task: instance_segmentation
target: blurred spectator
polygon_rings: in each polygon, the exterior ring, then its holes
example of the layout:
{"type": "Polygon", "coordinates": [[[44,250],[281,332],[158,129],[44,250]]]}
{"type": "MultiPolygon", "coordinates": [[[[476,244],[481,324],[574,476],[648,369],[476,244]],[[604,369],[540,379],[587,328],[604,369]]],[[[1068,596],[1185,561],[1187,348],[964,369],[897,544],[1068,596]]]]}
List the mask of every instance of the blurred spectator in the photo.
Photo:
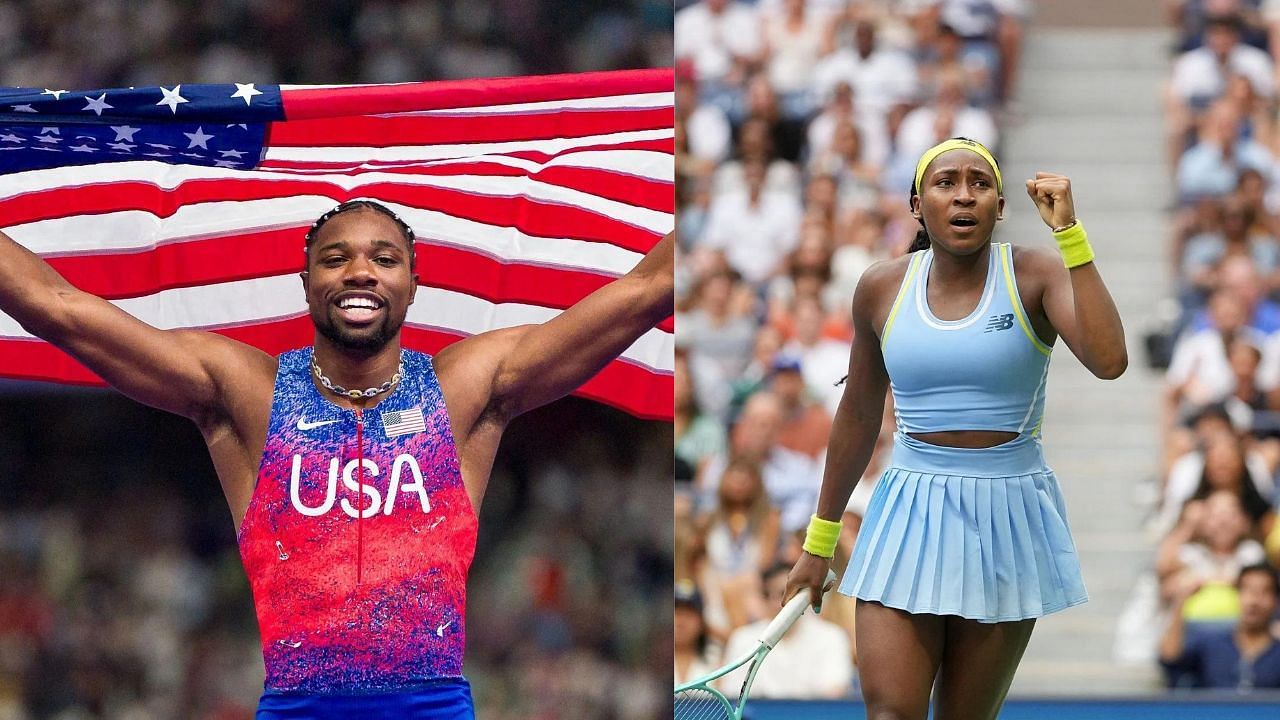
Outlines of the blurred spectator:
{"type": "Polygon", "coordinates": [[[1256,452],[1248,452],[1237,432],[1229,427],[1208,435],[1201,442],[1201,449],[1189,453],[1177,461],[1171,471],[1164,491],[1162,518],[1158,527],[1162,533],[1170,531],[1184,514],[1184,508],[1188,501],[1206,499],[1212,492],[1227,491],[1237,495],[1251,522],[1261,520],[1271,507],[1267,499],[1272,496],[1274,489],[1271,474],[1264,458],[1256,452]]]}
{"type": "Polygon", "coordinates": [[[1207,688],[1232,689],[1238,692],[1249,692],[1255,689],[1280,688],[1280,640],[1271,629],[1272,620],[1280,604],[1280,579],[1273,568],[1262,562],[1242,568],[1236,580],[1240,610],[1238,622],[1229,627],[1189,627],[1181,610],[1193,591],[1194,585],[1187,585],[1178,592],[1169,626],[1160,641],[1160,659],[1168,674],[1171,685],[1207,688]]]}
{"type": "Polygon", "coordinates": [[[784,534],[790,534],[805,527],[816,503],[820,468],[808,456],[780,447],[777,443],[783,420],[781,403],[775,394],[759,392],[748,398],[730,434],[730,446],[726,454],[714,456],[708,463],[698,481],[703,507],[713,507],[723,475],[731,463],[739,461],[754,463],[759,467],[770,502],[781,511],[781,529],[784,534]]]}
{"type": "Polygon", "coordinates": [[[1266,23],[1260,10],[1273,0],[1166,0],[1171,21],[1179,31],[1178,51],[1183,52],[1204,45],[1206,24],[1212,18],[1223,16],[1234,16],[1240,19],[1241,39],[1250,45],[1265,50],[1268,44],[1266,23]]]}
{"type": "Polygon", "coordinates": [[[695,584],[689,580],[679,580],[675,586],[675,599],[673,621],[674,653],[674,681],[677,686],[706,675],[717,669],[713,645],[710,641],[703,615],[703,602],[695,584]]]}
{"type": "Polygon", "coordinates": [[[1021,55],[1023,17],[1027,14],[1026,0],[925,0],[937,25],[951,27],[964,41],[966,52],[984,56],[991,75],[998,77],[997,93],[1001,101],[1010,99],[1015,85],[1017,68],[1021,55]]]}
{"type": "Polygon", "coordinates": [[[1177,171],[1177,184],[1180,197],[1185,201],[1207,196],[1216,197],[1224,196],[1236,188],[1242,169],[1253,169],[1269,178],[1273,170],[1273,159],[1270,151],[1255,140],[1240,137],[1241,118],[1236,108],[1228,102],[1217,102],[1206,112],[1194,145],[1181,154],[1177,171]]]}
{"type": "Polygon", "coordinates": [[[699,100],[696,81],[688,71],[680,71],[677,75],[675,87],[676,118],[687,134],[686,146],[682,156],[682,161],[696,161],[701,167],[696,171],[695,176],[708,177],[715,165],[728,157],[732,146],[732,130],[725,114],[719,107],[699,100]]]}
{"type": "Polygon", "coordinates": [[[782,406],[784,422],[778,436],[778,444],[782,447],[802,453],[816,459],[824,454],[831,431],[832,417],[823,407],[810,399],[804,382],[800,359],[780,353],[774,360],[770,389],[778,398],[782,406]]]}
{"type": "Polygon", "coordinates": [[[701,412],[695,392],[687,352],[677,351],[675,356],[674,377],[674,451],[677,461],[685,463],[688,468],[688,476],[675,479],[691,481],[710,456],[723,452],[726,440],[724,428],[716,419],[701,412]]]}
{"type": "Polygon", "coordinates": [[[998,141],[994,119],[987,110],[967,105],[962,77],[954,71],[941,73],[938,79],[938,90],[932,102],[914,109],[903,118],[895,139],[895,152],[890,166],[889,186],[907,195],[914,179],[915,164],[925,150],[943,140],[953,137],[964,137],[978,141],[989,147],[995,147],[998,141]]]}
{"type": "Polygon", "coordinates": [[[773,565],[777,558],[779,539],[779,514],[766,493],[760,467],[751,460],[736,458],[728,463],[719,477],[716,506],[698,519],[698,548],[705,558],[700,575],[702,582],[716,602],[713,624],[720,628],[732,628],[761,615],[764,610],[754,600],[759,592],[759,573],[773,565]]]}
{"type": "Polygon", "coordinates": [[[784,352],[800,359],[806,387],[812,396],[823,404],[833,416],[843,390],[836,384],[847,372],[850,349],[850,343],[826,337],[823,332],[825,313],[820,300],[811,296],[798,296],[793,304],[792,317],[794,324],[794,336],[783,348],[784,352]]]}
{"type": "Polygon", "coordinates": [[[794,163],[776,156],[771,123],[763,117],[749,117],[739,127],[736,158],[722,164],[714,173],[714,192],[718,195],[747,192],[749,188],[746,176],[746,165],[759,162],[766,168],[763,191],[772,195],[796,198],[801,183],[800,174],[794,163]]]}
{"type": "Polygon", "coordinates": [[[762,45],[758,16],[752,6],[732,0],[699,0],[676,13],[674,23],[676,61],[691,61],[696,79],[706,87],[706,92],[715,96],[728,88],[741,86],[750,68],[758,63],[762,45]]]}
{"type": "Polygon", "coordinates": [[[788,193],[765,190],[766,166],[760,159],[744,161],[743,174],[746,188],[739,192],[728,192],[713,199],[702,243],[705,248],[723,251],[731,267],[750,283],[759,284],[777,272],[781,261],[796,245],[801,214],[800,204],[788,193]]]}
{"type": "Polygon", "coordinates": [[[885,122],[881,116],[864,108],[855,98],[850,83],[841,81],[835,84],[823,108],[813,119],[808,126],[806,138],[811,169],[820,173],[830,173],[823,159],[830,154],[838,125],[852,123],[858,135],[861,162],[877,167],[883,167],[889,157],[890,143],[885,122]]]}
{"type": "Polygon", "coordinates": [[[1238,74],[1247,78],[1258,95],[1268,98],[1273,97],[1275,92],[1273,64],[1266,52],[1241,42],[1243,19],[1238,15],[1226,13],[1206,18],[1204,24],[1204,44],[1188,50],[1178,57],[1174,65],[1171,86],[1172,95],[1180,106],[1192,108],[1203,108],[1225,92],[1230,73],[1238,74]]]}
{"type": "Polygon", "coordinates": [[[915,63],[908,54],[894,48],[884,47],[877,43],[877,29],[874,20],[858,18],[854,15],[854,4],[850,3],[850,13],[833,24],[828,45],[831,49],[814,70],[815,89],[821,97],[830,97],[838,84],[845,83],[851,87],[859,104],[883,120],[895,106],[915,100],[917,81],[915,63]],[[844,22],[854,24],[854,40],[852,46],[836,46],[836,38],[844,22]]]}
{"type": "Polygon", "coordinates": [[[676,314],[676,345],[688,350],[691,375],[698,400],[706,412],[721,417],[725,415],[731,396],[728,383],[742,371],[754,339],[755,325],[751,316],[751,299],[732,270],[718,269],[702,277],[691,292],[687,307],[676,314]]]}
{"type": "Polygon", "coordinates": [[[985,108],[993,103],[997,91],[993,76],[995,69],[991,63],[991,55],[970,45],[967,49],[964,40],[951,25],[940,24],[932,42],[923,48],[919,64],[920,80],[922,89],[926,95],[937,95],[940,78],[946,75],[954,75],[962,78],[965,97],[970,104],[985,108]]]}
{"type": "MultiPolygon", "coordinates": [[[[1256,211],[1239,195],[1229,195],[1222,204],[1220,231],[1197,234],[1188,241],[1183,258],[1182,275],[1196,292],[1195,304],[1199,305],[1211,290],[1220,287],[1248,290],[1250,304],[1261,302],[1265,291],[1260,277],[1272,278],[1280,268],[1280,247],[1274,238],[1264,232],[1258,232],[1256,211]],[[1237,277],[1222,277],[1224,258],[1239,257],[1246,261],[1235,271],[1237,277]],[[1248,284],[1241,288],[1240,279],[1248,284]]],[[[1256,313],[1260,310],[1268,314],[1277,310],[1272,303],[1267,310],[1257,307],[1251,307],[1255,321],[1252,326],[1265,332],[1280,330],[1280,317],[1265,318],[1262,325],[1257,324],[1256,313]]]]}
{"type": "Polygon", "coordinates": [[[1209,300],[1210,327],[1202,329],[1191,329],[1177,341],[1166,377],[1168,403],[1167,416],[1172,420],[1187,409],[1224,401],[1234,391],[1235,381],[1227,355],[1227,347],[1237,336],[1256,345],[1263,344],[1260,335],[1248,325],[1248,308],[1239,296],[1224,289],[1214,293],[1209,300]]]}
{"type": "Polygon", "coordinates": [[[1236,617],[1239,612],[1239,600],[1233,586],[1242,567],[1265,561],[1265,552],[1260,543],[1250,537],[1253,526],[1245,512],[1238,493],[1226,489],[1213,491],[1203,500],[1195,500],[1185,505],[1180,523],[1162,542],[1157,567],[1165,597],[1172,598],[1188,593],[1182,607],[1182,613],[1188,620],[1222,620],[1236,617]]]}
{"type": "Polygon", "coordinates": [[[783,0],[781,11],[777,16],[766,16],[764,24],[764,63],[768,81],[780,97],[784,115],[795,117],[806,117],[813,107],[812,84],[813,70],[823,49],[825,23],[823,18],[807,9],[807,0],[783,0]]]}
{"type": "MultiPolygon", "coordinates": [[[[766,664],[759,670],[752,687],[751,696],[757,698],[781,698],[804,699],[841,698],[851,693],[853,674],[852,653],[848,635],[841,627],[807,611],[795,623],[772,650],[766,664]]],[[[763,605],[770,609],[770,617],[743,626],[734,631],[726,644],[725,657],[734,658],[749,652],[755,647],[772,617],[782,607],[787,576],[791,568],[790,564],[777,564],[763,574],[763,605]]],[[[719,681],[719,688],[732,698],[741,688],[747,670],[743,668],[728,674],[719,681]]]]}
{"type": "Polygon", "coordinates": [[[1205,27],[1205,44],[1182,54],[1176,61],[1166,97],[1167,114],[1170,124],[1170,145],[1171,157],[1176,158],[1180,154],[1187,133],[1192,127],[1198,115],[1226,92],[1230,73],[1238,74],[1247,78],[1258,96],[1269,99],[1275,96],[1275,77],[1272,60],[1264,51],[1240,43],[1241,20],[1236,15],[1220,15],[1207,19],[1205,27]]]}

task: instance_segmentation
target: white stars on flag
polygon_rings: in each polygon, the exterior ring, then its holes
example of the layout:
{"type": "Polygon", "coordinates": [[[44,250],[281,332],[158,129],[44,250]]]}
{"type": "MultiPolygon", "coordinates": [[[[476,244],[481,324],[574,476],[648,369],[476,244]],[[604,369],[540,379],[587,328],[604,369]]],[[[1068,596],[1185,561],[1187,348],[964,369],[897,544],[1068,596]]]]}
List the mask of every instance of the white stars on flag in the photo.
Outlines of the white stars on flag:
{"type": "Polygon", "coordinates": [[[38,112],[29,104],[22,104],[18,105],[12,105],[11,107],[14,112],[21,112],[34,113],[38,112]]]}
{"type": "Polygon", "coordinates": [[[91,110],[95,112],[97,116],[101,116],[103,109],[113,109],[112,105],[108,104],[105,100],[106,93],[104,92],[97,98],[85,97],[87,104],[82,110],[87,111],[91,110]]]}
{"type": "Polygon", "coordinates": [[[66,90],[54,90],[45,88],[41,95],[52,95],[55,100],[60,100],[60,95],[69,92],[66,90]]]}
{"type": "MultiPolygon", "coordinates": [[[[223,150],[219,152],[222,157],[231,157],[239,159],[246,154],[244,151],[236,150],[223,150]]],[[[4,139],[1,136],[0,139],[4,139]]]]}
{"type": "Polygon", "coordinates": [[[133,150],[138,146],[136,144],[132,144],[125,142],[116,142],[107,144],[116,151],[129,152],[133,150]]]}
{"type": "Polygon", "coordinates": [[[240,83],[234,83],[237,88],[237,92],[230,96],[232,98],[240,98],[244,99],[246,106],[251,106],[251,97],[263,94],[261,91],[256,90],[253,83],[244,84],[240,83]]]}
{"type": "Polygon", "coordinates": [[[198,147],[208,150],[207,141],[214,138],[214,135],[205,134],[202,127],[198,127],[195,133],[181,133],[187,137],[190,142],[187,149],[198,147]]]}
{"type": "Polygon", "coordinates": [[[133,135],[140,131],[140,128],[126,125],[127,126],[111,126],[110,129],[116,132],[116,136],[115,140],[118,142],[133,142],[134,140],[133,135]]]}
{"type": "Polygon", "coordinates": [[[0,136],[0,141],[11,142],[23,142],[23,138],[8,132],[0,136]]]}
{"type": "Polygon", "coordinates": [[[95,152],[99,151],[95,148],[91,147],[84,143],[79,144],[81,145],[73,146],[69,149],[76,152],[95,152]]]}
{"type": "Polygon", "coordinates": [[[156,105],[165,105],[170,107],[172,113],[176,115],[176,109],[178,104],[186,103],[190,101],[180,96],[181,87],[181,83],[170,90],[160,86],[163,97],[156,105]]]}

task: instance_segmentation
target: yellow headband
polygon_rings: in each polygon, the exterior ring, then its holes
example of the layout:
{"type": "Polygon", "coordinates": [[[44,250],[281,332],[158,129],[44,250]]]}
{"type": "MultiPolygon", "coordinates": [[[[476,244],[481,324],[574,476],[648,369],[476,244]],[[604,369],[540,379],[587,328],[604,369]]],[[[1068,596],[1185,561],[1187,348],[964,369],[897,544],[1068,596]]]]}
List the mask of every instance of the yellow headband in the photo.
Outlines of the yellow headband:
{"type": "Polygon", "coordinates": [[[963,138],[951,138],[932,147],[923,154],[917,164],[915,174],[915,186],[917,193],[919,193],[923,176],[928,165],[940,154],[956,149],[964,149],[975,153],[987,160],[991,166],[995,175],[997,191],[1002,193],[1002,178],[999,166],[990,151],[979,142],[963,138]]]}

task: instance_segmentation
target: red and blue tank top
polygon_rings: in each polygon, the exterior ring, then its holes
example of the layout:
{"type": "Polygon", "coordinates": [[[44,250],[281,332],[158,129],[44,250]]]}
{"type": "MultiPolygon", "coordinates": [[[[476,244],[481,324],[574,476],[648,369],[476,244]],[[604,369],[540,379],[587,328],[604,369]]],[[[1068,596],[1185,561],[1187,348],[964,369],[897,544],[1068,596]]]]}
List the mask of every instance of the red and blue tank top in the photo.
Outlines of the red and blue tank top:
{"type": "Polygon", "coordinates": [[[310,378],[311,348],[285,352],[280,358],[266,442],[257,480],[239,535],[240,554],[251,585],[260,630],[268,691],[358,694],[397,691],[442,678],[462,677],[466,580],[474,553],[478,523],[464,485],[443,396],[429,356],[403,351],[404,377],[380,404],[361,413],[338,406],[321,395],[310,378]]]}

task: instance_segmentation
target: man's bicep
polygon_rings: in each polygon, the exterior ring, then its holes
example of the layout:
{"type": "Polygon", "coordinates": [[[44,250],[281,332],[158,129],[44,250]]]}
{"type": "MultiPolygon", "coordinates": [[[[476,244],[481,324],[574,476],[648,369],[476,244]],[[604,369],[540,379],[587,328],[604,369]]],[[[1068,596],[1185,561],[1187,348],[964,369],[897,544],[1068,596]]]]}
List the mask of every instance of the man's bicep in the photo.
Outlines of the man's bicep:
{"type": "Polygon", "coordinates": [[[58,331],[47,339],[71,355],[120,392],[144,404],[194,419],[214,409],[219,399],[216,371],[223,364],[227,373],[233,372],[237,358],[229,347],[234,341],[207,333],[190,330],[162,330],[148,325],[106,301],[91,295],[77,293],[64,298],[60,311],[67,315],[58,331]]]}

